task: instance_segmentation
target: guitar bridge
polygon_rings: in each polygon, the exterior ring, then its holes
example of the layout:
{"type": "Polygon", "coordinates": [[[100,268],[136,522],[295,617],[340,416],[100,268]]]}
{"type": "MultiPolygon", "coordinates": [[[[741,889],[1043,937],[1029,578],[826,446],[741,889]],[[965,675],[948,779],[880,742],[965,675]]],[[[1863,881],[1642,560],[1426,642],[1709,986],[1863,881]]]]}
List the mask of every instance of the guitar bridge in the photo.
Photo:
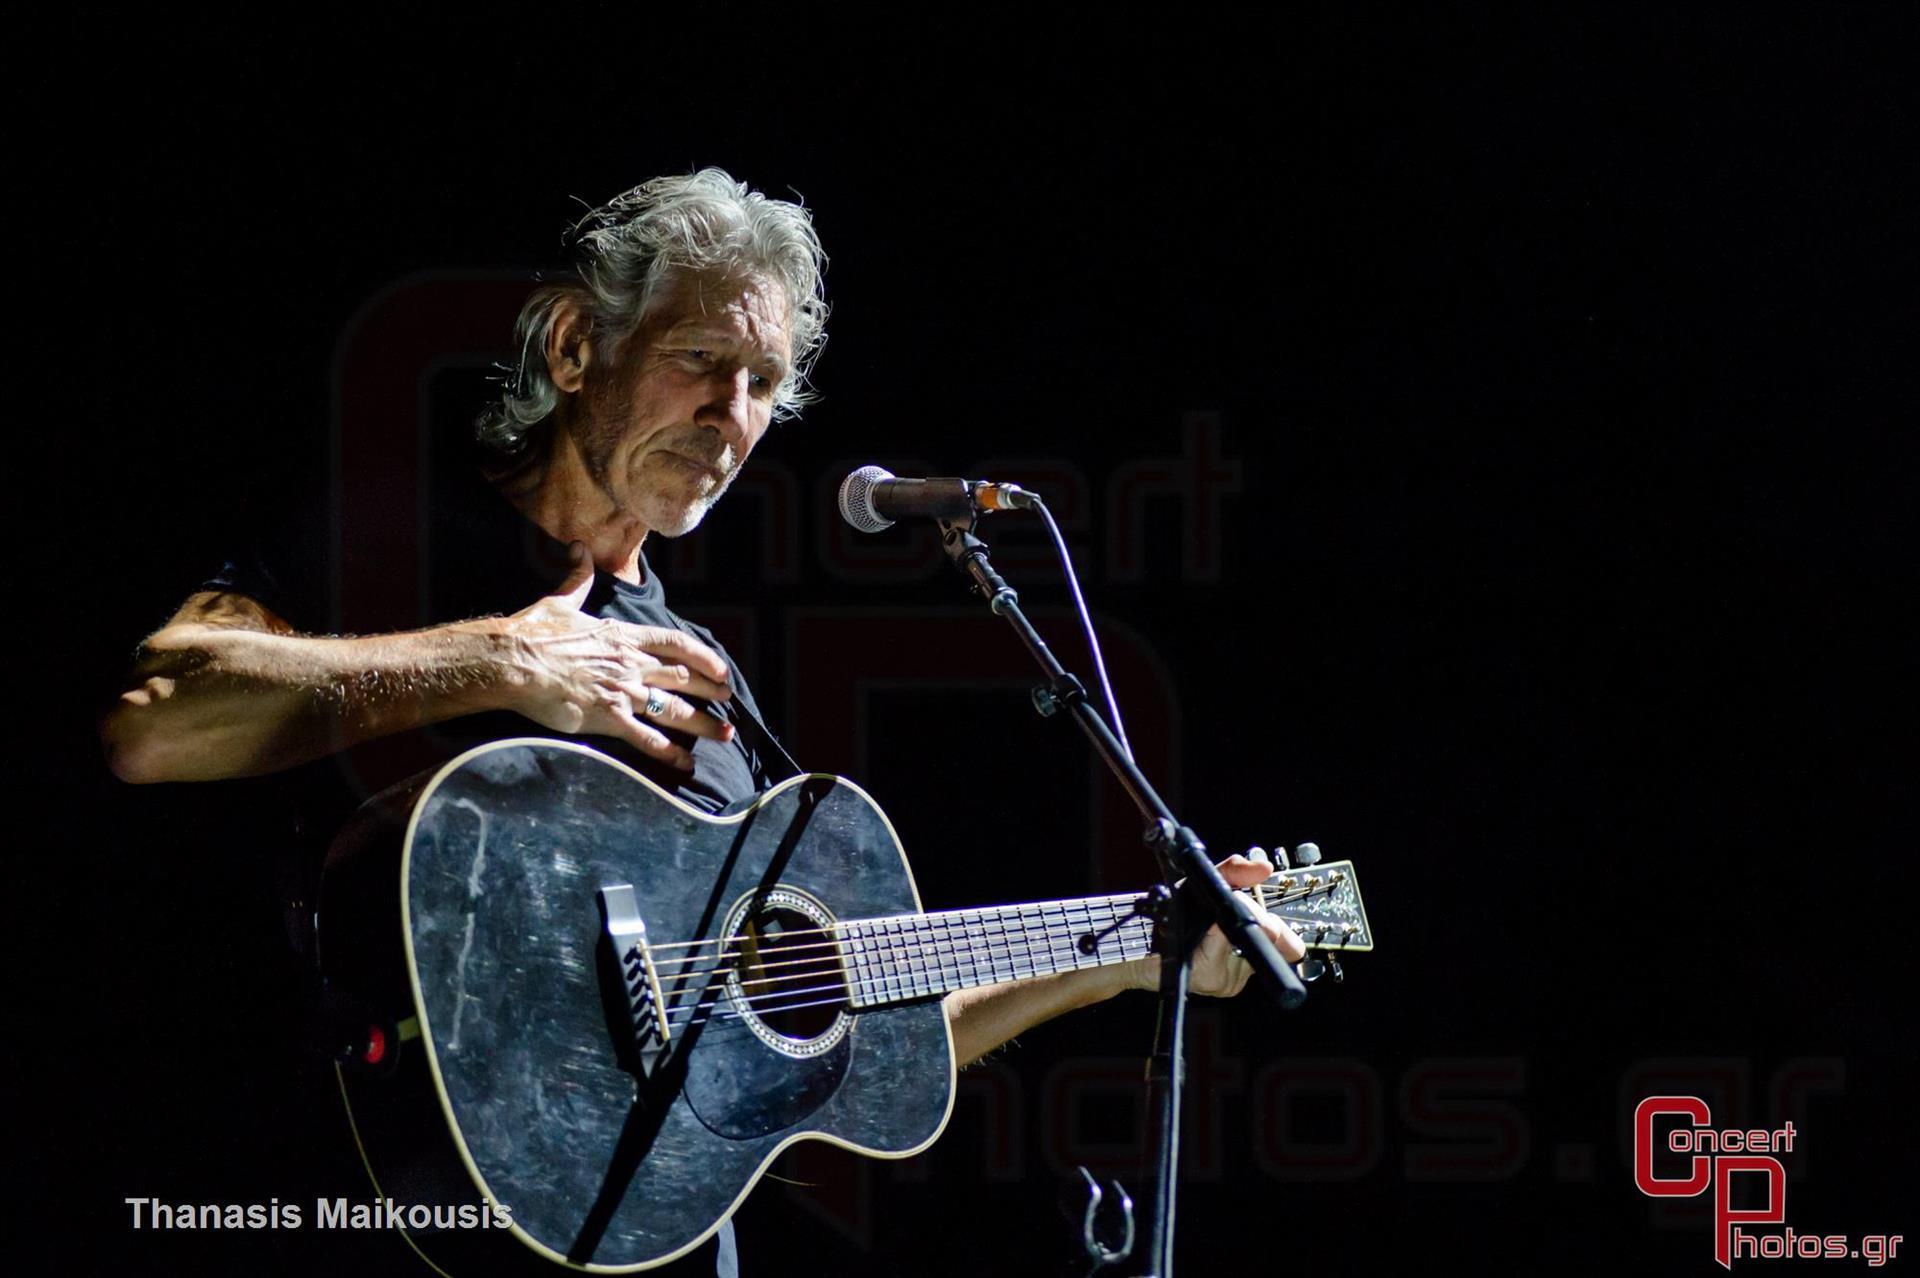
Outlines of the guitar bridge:
{"type": "Polygon", "coordinates": [[[666,1048],[670,1042],[670,1028],[665,1001],[647,944],[645,924],[638,911],[631,886],[626,884],[600,888],[598,892],[608,938],[620,972],[635,1049],[666,1048]]]}

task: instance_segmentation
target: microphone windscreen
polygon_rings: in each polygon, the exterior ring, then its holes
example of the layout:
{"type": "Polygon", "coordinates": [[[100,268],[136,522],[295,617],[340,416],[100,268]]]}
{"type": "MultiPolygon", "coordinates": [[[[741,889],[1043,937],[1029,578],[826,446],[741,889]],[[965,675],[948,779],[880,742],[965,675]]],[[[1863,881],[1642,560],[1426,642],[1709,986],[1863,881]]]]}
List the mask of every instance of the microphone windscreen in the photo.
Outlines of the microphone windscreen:
{"type": "Polygon", "coordinates": [[[879,514],[872,500],[875,484],[895,478],[890,472],[876,465],[868,465],[855,470],[845,477],[839,489],[838,502],[841,516],[857,530],[874,534],[891,526],[894,521],[879,514]]]}

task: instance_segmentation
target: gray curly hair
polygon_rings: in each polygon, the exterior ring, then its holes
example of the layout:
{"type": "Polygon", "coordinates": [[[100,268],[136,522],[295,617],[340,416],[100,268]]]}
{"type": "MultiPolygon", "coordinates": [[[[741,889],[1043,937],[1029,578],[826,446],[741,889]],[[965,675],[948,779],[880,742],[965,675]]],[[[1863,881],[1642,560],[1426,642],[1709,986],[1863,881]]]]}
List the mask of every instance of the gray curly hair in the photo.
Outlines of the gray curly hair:
{"type": "Polygon", "coordinates": [[[763,196],[714,166],[690,174],[657,178],[636,186],[583,216],[567,236],[576,251],[575,280],[541,286],[528,297],[515,324],[516,362],[506,370],[500,401],[482,412],[475,426],[477,442],[501,458],[518,458],[543,430],[560,401],[560,394],[549,376],[545,351],[558,303],[570,297],[580,303],[592,334],[617,344],[635,331],[659,290],[675,272],[717,270],[762,274],[780,283],[791,308],[792,371],[774,391],[774,420],[791,418],[816,397],[806,378],[824,342],[828,309],[822,280],[827,259],[804,206],[763,196]]]}

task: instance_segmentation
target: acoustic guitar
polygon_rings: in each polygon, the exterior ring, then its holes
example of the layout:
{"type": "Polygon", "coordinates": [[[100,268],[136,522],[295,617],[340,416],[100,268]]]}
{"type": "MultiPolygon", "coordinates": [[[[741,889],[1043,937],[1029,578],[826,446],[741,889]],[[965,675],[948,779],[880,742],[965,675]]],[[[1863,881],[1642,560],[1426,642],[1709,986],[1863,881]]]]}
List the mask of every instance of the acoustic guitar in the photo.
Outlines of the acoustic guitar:
{"type": "MultiPolygon", "coordinates": [[[[924,1151],[942,1131],[953,1103],[955,1062],[941,997],[955,990],[1136,959],[1150,952],[1154,932],[1140,893],[924,913],[893,826],[860,787],[829,774],[794,777],[721,818],[695,810],[609,757],[572,742],[517,738],[468,751],[418,786],[374,806],[331,852],[321,898],[319,950],[329,988],[350,996],[370,1027],[339,1081],[383,1218],[441,1273],[639,1272],[682,1256],[716,1231],[783,1147],[811,1137],[882,1158],[924,1151]]],[[[1373,941],[1350,862],[1279,872],[1253,893],[1317,951],[1368,951],[1373,941]]]]}

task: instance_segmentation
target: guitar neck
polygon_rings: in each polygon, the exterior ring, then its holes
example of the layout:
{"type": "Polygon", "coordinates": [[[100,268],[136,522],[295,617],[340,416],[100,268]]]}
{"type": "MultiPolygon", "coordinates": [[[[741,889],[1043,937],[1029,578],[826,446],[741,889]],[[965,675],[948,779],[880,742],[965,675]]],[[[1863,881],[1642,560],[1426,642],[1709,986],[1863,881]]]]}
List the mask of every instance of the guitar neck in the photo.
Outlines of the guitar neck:
{"type": "MultiPolygon", "coordinates": [[[[835,929],[848,982],[850,1004],[860,1009],[942,995],[955,990],[1113,964],[1143,957],[1151,951],[1153,920],[1135,909],[1143,894],[1129,894],[848,921],[835,929]]],[[[1288,869],[1247,891],[1256,902],[1286,922],[1312,951],[1368,951],[1374,942],[1350,860],[1310,868],[1288,869]]]]}
{"type": "Polygon", "coordinates": [[[943,995],[957,990],[1119,963],[1143,957],[1151,950],[1153,920],[1134,911],[1140,893],[960,910],[844,922],[836,928],[848,976],[849,1000],[856,1009],[943,995]]]}

